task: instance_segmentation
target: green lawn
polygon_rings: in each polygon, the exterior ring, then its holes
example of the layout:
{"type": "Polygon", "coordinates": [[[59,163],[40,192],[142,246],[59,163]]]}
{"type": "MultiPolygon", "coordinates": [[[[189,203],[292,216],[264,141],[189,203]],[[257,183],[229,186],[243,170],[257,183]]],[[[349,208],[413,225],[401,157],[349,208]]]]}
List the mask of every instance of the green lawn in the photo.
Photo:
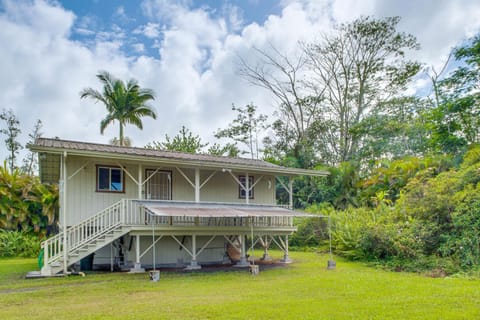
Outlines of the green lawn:
{"type": "Polygon", "coordinates": [[[89,274],[85,277],[71,276],[72,277],[28,280],[24,279],[25,272],[36,268],[36,261],[32,259],[0,259],[0,319],[224,319],[480,319],[480,281],[462,278],[431,278],[415,274],[387,272],[337,258],[337,270],[326,270],[327,256],[310,253],[293,252],[291,256],[296,262],[286,267],[261,271],[258,276],[252,276],[245,270],[229,272],[162,273],[160,282],[151,283],[146,274],[106,273],[89,274]]]}

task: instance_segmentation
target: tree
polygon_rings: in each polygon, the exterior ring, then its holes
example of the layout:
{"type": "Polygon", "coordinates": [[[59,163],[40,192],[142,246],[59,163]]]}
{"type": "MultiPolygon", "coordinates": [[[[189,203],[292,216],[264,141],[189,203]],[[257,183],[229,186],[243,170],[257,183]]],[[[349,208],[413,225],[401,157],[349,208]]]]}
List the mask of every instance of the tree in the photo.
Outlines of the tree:
{"type": "Polygon", "coordinates": [[[122,146],[131,147],[132,145],[132,141],[130,137],[124,137],[123,142],[123,146],[121,143],[120,145],[120,140],[117,138],[115,137],[109,140],[109,144],[116,146],[122,146]]]}
{"type": "Polygon", "coordinates": [[[227,143],[227,144],[223,146],[217,143],[214,143],[213,145],[208,148],[207,153],[208,154],[216,156],[238,157],[240,153],[240,151],[234,143],[227,143]]]}
{"type": "MultiPolygon", "coordinates": [[[[305,71],[306,57],[302,51],[294,57],[290,57],[282,53],[271,45],[266,51],[254,47],[259,63],[253,64],[241,58],[239,65],[239,74],[250,83],[268,90],[274,97],[278,106],[277,119],[272,126],[275,133],[276,141],[271,140],[267,141],[270,155],[279,153],[279,156],[291,156],[297,159],[304,157],[304,153],[308,150],[311,141],[307,136],[310,126],[314,121],[318,111],[319,101],[305,85],[305,71]]],[[[300,166],[308,167],[312,165],[309,160],[300,166]]]]}
{"type": "Polygon", "coordinates": [[[283,150],[283,156],[293,156],[301,166],[312,167],[320,157],[322,162],[334,165],[354,159],[362,143],[363,137],[353,134],[352,129],[371,112],[381,104],[394,97],[398,98],[408,82],[419,71],[419,64],[405,58],[406,51],[418,49],[419,46],[414,36],[396,31],[400,19],[396,17],[377,19],[362,17],[352,22],[337,26],[332,34],[323,34],[319,42],[302,45],[303,54],[299,54],[296,58],[290,58],[273,47],[269,52],[256,49],[260,62],[254,65],[242,60],[240,74],[251,83],[269,90],[278,100],[277,119],[273,125],[278,141],[274,141],[272,146],[283,150]]]}
{"type": "Polygon", "coordinates": [[[208,145],[208,143],[203,144],[199,135],[194,135],[189,129],[184,126],[183,125],[178,134],[172,138],[166,134],[164,142],[153,141],[145,146],[146,148],[164,150],[185,152],[194,154],[196,153],[200,153],[202,149],[208,145]]]}
{"type": "Polygon", "coordinates": [[[6,128],[0,130],[0,132],[8,137],[5,140],[6,146],[9,153],[7,160],[9,164],[10,171],[14,170],[16,166],[16,158],[18,153],[22,146],[17,140],[18,136],[21,132],[20,123],[18,119],[11,108],[8,110],[4,110],[0,115],[0,119],[6,122],[6,128]]]}
{"type": "Polygon", "coordinates": [[[103,93],[91,88],[85,88],[80,93],[80,98],[90,98],[98,102],[103,103],[107,110],[107,116],[100,122],[100,131],[102,134],[108,125],[115,121],[119,121],[119,142],[122,147],[124,144],[124,126],[129,123],[134,125],[140,129],[144,128],[140,117],[149,116],[156,120],[156,115],[153,109],[146,102],[155,99],[154,92],[150,89],[142,89],[134,79],[130,79],[126,84],[122,81],[113,77],[112,75],[105,71],[101,71],[97,76],[103,85],[103,93]]]}
{"type": "MultiPolygon", "coordinates": [[[[23,159],[22,171],[28,175],[33,175],[34,173],[37,169],[37,156],[35,152],[30,151],[27,156],[23,159]]],[[[35,143],[36,139],[41,137],[42,134],[41,129],[43,124],[42,124],[41,120],[38,119],[34,126],[33,131],[28,135],[30,139],[27,145],[35,143]]]]}
{"type": "Polygon", "coordinates": [[[352,136],[361,138],[361,143],[358,149],[356,158],[363,168],[370,168],[374,166],[382,159],[397,159],[408,156],[421,156],[427,153],[429,148],[428,135],[428,119],[426,119],[425,114],[428,110],[428,104],[416,97],[403,97],[396,98],[380,104],[357,124],[351,128],[351,132],[352,136]]]}
{"type": "Polygon", "coordinates": [[[369,17],[362,17],[352,22],[338,26],[332,35],[324,35],[322,42],[305,45],[305,52],[308,58],[308,65],[314,73],[308,84],[317,92],[318,98],[322,100],[320,116],[316,118],[315,128],[322,158],[332,164],[336,164],[353,159],[361,146],[363,137],[359,135],[352,134],[352,128],[359,124],[365,117],[383,103],[398,95],[408,82],[419,70],[419,64],[405,58],[405,51],[418,49],[419,46],[414,36],[396,31],[400,17],[391,17],[377,20],[369,17]]]}
{"type": "Polygon", "coordinates": [[[218,129],[214,136],[217,138],[229,138],[237,142],[243,143],[247,146],[252,159],[258,159],[259,151],[259,134],[268,127],[266,124],[267,116],[263,114],[256,115],[257,107],[252,103],[242,107],[237,107],[232,103],[232,110],[237,113],[237,117],[230,123],[226,129],[218,129]]]}
{"type": "Polygon", "coordinates": [[[444,153],[457,154],[463,153],[468,145],[480,143],[480,34],[465,42],[467,43],[453,50],[453,56],[460,65],[444,79],[439,81],[436,77],[432,77],[432,82],[435,92],[435,100],[434,107],[428,115],[430,120],[431,138],[431,145],[436,151],[444,153]]]}

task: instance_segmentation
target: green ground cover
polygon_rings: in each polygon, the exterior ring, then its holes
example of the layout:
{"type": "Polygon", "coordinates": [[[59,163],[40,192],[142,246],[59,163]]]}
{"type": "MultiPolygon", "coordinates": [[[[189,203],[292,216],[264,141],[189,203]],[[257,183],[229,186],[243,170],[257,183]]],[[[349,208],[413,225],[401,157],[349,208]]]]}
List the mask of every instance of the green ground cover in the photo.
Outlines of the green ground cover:
{"type": "Polygon", "coordinates": [[[337,269],[326,270],[328,256],[313,253],[293,252],[291,256],[295,259],[295,263],[285,267],[262,270],[258,276],[251,276],[246,270],[184,273],[162,272],[160,281],[156,283],[150,282],[146,274],[106,273],[92,273],[84,277],[77,277],[25,280],[24,276],[27,271],[36,269],[36,259],[0,259],[0,319],[225,319],[480,319],[480,280],[465,278],[433,278],[418,274],[389,272],[337,258],[337,269]]]}

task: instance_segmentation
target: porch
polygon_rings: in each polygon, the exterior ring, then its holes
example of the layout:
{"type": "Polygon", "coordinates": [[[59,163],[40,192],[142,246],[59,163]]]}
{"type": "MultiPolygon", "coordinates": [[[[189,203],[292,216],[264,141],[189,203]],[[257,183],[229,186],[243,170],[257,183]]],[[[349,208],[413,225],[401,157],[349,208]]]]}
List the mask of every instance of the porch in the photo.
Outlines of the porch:
{"type": "Polygon", "coordinates": [[[133,250],[135,256],[132,271],[137,272],[143,271],[142,264],[146,264],[142,260],[146,254],[153,255],[153,266],[155,266],[155,246],[160,240],[173,239],[188,255],[189,262],[188,268],[195,269],[200,267],[196,260],[213,241],[222,241],[237,250],[239,255],[238,266],[248,266],[246,242],[246,238],[250,237],[252,242],[261,244],[264,249],[264,255],[268,260],[268,249],[271,243],[275,243],[285,254],[284,261],[288,263],[288,236],[296,230],[293,224],[293,217],[306,215],[282,207],[259,205],[251,205],[216,203],[203,203],[149,200],[123,199],[82,222],[67,228],[67,230],[45,241],[42,245],[44,252],[44,263],[42,274],[54,274],[65,270],[85,257],[113,243],[119,238],[126,236],[133,240],[134,246],[133,250]],[[182,237],[190,239],[188,246],[182,241],[182,237]],[[145,242],[148,237],[149,245],[145,242]]]}

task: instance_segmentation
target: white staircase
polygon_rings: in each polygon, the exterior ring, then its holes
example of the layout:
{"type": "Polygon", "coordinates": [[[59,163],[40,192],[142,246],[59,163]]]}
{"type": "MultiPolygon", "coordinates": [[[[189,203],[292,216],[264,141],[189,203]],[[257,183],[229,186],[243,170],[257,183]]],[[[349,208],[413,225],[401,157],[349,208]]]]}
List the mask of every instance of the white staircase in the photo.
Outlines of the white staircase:
{"type": "Polygon", "coordinates": [[[124,224],[127,204],[126,200],[121,200],[93,216],[74,226],[68,228],[66,232],[67,238],[64,231],[42,242],[42,248],[44,251],[43,265],[41,272],[41,276],[51,276],[66,270],[64,263],[65,259],[67,268],[87,256],[124,235],[130,231],[130,227],[124,224]],[[66,245],[67,250],[63,251],[66,245]]]}

